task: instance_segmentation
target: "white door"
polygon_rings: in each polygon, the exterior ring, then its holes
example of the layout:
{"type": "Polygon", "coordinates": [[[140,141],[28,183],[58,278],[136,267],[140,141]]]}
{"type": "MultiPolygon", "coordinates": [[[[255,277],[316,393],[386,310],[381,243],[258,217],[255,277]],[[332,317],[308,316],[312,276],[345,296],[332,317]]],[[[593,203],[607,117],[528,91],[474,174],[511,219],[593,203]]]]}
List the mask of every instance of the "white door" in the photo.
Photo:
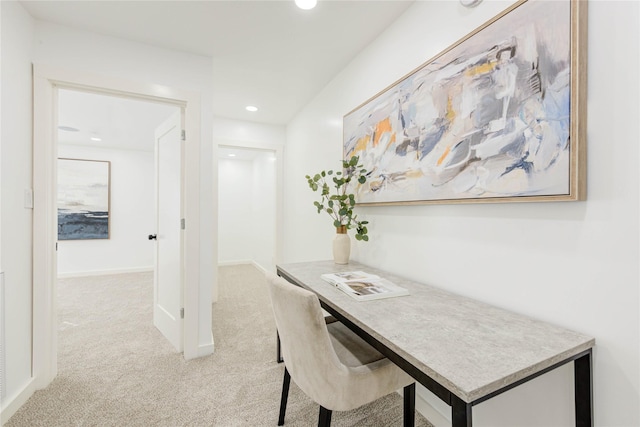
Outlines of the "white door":
{"type": "Polygon", "coordinates": [[[154,324],[179,353],[183,351],[183,320],[181,310],[183,306],[183,245],[181,221],[182,203],[181,191],[182,185],[182,175],[181,112],[179,111],[155,130],[156,189],[156,240],[154,286],[154,324]]]}

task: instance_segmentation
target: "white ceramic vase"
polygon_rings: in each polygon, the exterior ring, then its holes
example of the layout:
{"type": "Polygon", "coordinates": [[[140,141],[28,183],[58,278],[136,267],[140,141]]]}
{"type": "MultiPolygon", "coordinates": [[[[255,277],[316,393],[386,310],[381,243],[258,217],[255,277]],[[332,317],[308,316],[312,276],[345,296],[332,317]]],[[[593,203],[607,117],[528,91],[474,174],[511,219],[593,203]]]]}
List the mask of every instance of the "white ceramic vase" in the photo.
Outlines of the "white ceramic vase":
{"type": "Polygon", "coordinates": [[[337,264],[346,264],[349,262],[351,242],[350,238],[348,234],[345,226],[336,228],[336,234],[333,240],[333,252],[334,262],[337,264]]]}

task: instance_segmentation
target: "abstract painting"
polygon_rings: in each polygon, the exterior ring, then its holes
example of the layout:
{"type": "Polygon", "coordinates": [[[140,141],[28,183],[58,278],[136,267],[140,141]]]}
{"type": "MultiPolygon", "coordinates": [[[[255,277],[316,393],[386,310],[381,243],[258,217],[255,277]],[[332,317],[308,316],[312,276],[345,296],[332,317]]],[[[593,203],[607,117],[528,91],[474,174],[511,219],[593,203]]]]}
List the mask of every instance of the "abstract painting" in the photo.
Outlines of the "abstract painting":
{"type": "Polygon", "coordinates": [[[579,2],[566,0],[556,1],[520,1],[344,117],[344,159],[359,155],[361,164],[369,172],[367,182],[356,189],[359,204],[483,202],[559,200],[578,200],[584,197],[584,161],[579,161],[584,154],[584,80],[577,71],[584,66],[586,52],[579,49],[578,40],[586,34],[586,6],[578,16],[579,2]]]}
{"type": "Polygon", "coordinates": [[[58,162],[58,240],[109,239],[110,164],[108,161],[97,161],[60,158],[58,162]]]}

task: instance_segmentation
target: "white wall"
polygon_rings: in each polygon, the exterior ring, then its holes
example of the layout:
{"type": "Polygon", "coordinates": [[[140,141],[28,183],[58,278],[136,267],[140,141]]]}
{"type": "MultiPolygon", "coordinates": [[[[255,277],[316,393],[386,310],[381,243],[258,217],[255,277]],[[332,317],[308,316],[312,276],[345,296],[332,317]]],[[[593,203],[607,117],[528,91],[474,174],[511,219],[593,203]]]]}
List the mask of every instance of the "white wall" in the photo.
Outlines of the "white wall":
{"type": "Polygon", "coordinates": [[[154,152],[144,151],[106,149],[73,145],[58,145],[58,157],[110,161],[111,174],[110,201],[110,238],[103,240],[74,240],[58,241],[58,277],[75,275],[153,270],[153,242],[148,240],[148,235],[155,233],[154,190],[154,152]]]}
{"type": "Polygon", "coordinates": [[[242,160],[219,158],[219,264],[253,263],[262,269],[272,271],[275,267],[274,259],[275,255],[276,187],[275,153],[267,150],[249,150],[255,155],[254,159],[242,160]]]}
{"type": "MultiPolygon", "coordinates": [[[[31,272],[32,210],[24,208],[24,190],[32,187],[32,172],[30,168],[32,155],[32,135],[31,102],[32,97],[31,56],[33,21],[17,2],[1,2],[1,9],[1,120],[2,124],[0,146],[1,156],[0,179],[1,186],[0,193],[1,222],[0,269],[5,272],[5,294],[3,311],[5,330],[6,395],[2,400],[2,412],[29,386],[31,378],[31,272]]],[[[16,401],[14,407],[21,403],[16,401]]]]}
{"type": "MultiPolygon", "coordinates": [[[[594,401],[595,426],[640,426],[639,401],[639,328],[638,219],[639,97],[638,78],[639,2],[593,1],[589,3],[588,116],[588,201],[582,202],[380,207],[360,207],[357,212],[370,221],[370,242],[354,244],[353,259],[567,327],[595,336],[597,344],[594,354],[594,401]]],[[[341,117],[508,6],[511,2],[483,2],[474,9],[463,9],[458,2],[416,2],[401,18],[349,64],[288,126],[285,169],[285,262],[330,258],[333,230],[329,219],[317,214],[312,205],[315,196],[307,187],[304,176],[326,168],[337,168],[342,155],[341,117]]],[[[474,407],[474,426],[567,426],[573,423],[572,370],[569,366],[474,407]]]]}
{"type": "Polygon", "coordinates": [[[232,145],[254,148],[272,149],[274,147],[281,147],[284,143],[286,136],[286,131],[285,126],[265,124],[218,117],[214,117],[213,124],[214,141],[219,145],[232,145]]]}
{"type": "Polygon", "coordinates": [[[253,165],[251,161],[226,159],[220,158],[219,163],[219,206],[218,227],[219,231],[218,248],[218,264],[225,264],[246,263],[252,261],[252,250],[251,246],[252,224],[253,215],[252,210],[253,165]]]}

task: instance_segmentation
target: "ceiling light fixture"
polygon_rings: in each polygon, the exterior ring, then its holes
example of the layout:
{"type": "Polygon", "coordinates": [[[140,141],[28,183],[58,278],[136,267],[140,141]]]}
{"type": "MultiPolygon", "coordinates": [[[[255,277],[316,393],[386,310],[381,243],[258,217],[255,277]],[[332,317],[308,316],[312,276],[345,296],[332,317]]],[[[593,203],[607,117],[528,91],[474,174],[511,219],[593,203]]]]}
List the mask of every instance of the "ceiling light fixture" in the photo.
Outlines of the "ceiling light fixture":
{"type": "Polygon", "coordinates": [[[248,106],[245,107],[245,108],[247,111],[254,112],[258,111],[258,108],[254,106],[250,105],[248,106]]]}
{"type": "Polygon", "coordinates": [[[234,157],[237,155],[235,154],[231,154],[233,153],[227,155],[230,157],[234,157]]]}
{"type": "Polygon", "coordinates": [[[99,142],[103,140],[102,139],[98,137],[91,137],[90,139],[93,141],[99,142]]]}
{"type": "Polygon", "coordinates": [[[317,4],[317,0],[295,0],[295,3],[300,9],[307,10],[313,9],[316,5],[317,4]]]}

